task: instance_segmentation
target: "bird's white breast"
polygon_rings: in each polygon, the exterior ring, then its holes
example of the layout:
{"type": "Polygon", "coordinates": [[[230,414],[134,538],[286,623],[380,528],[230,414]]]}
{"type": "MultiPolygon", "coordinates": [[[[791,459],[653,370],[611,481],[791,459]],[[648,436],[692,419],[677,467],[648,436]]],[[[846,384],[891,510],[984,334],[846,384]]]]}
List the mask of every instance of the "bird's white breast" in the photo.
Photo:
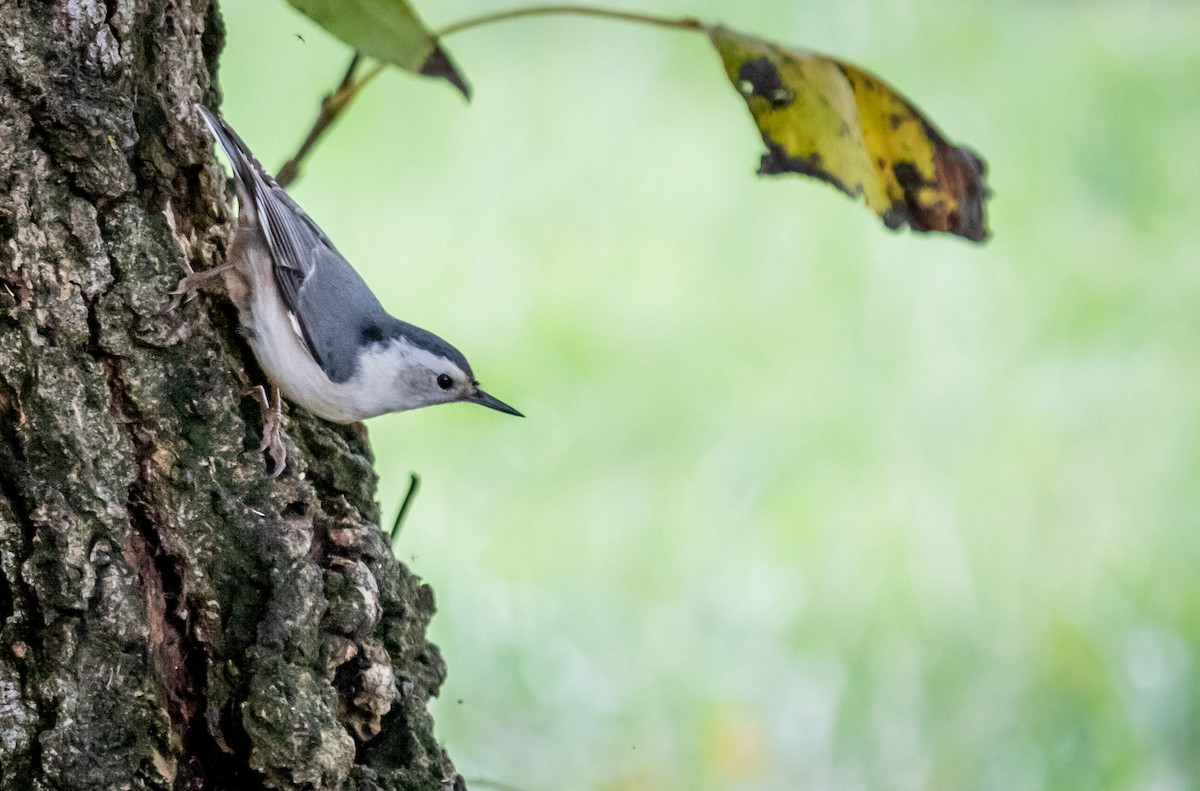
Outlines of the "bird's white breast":
{"type": "Polygon", "coordinates": [[[286,398],[325,419],[340,423],[350,423],[398,409],[393,403],[395,388],[393,368],[373,358],[383,352],[382,347],[361,354],[355,376],[342,384],[331,381],[304,345],[297,322],[288,310],[279,292],[273,275],[270,257],[264,245],[249,243],[240,248],[239,268],[250,283],[249,293],[240,308],[241,320],[248,330],[249,339],[261,367],[286,398]]]}

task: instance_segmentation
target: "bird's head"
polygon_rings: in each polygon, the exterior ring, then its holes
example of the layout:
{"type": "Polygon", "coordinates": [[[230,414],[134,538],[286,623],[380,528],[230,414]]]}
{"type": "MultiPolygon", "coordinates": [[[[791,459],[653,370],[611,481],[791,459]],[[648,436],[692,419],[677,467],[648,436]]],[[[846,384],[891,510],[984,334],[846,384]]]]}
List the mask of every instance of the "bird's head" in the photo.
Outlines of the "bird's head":
{"type": "Polygon", "coordinates": [[[464,356],[454,347],[429,332],[395,339],[388,347],[386,353],[395,373],[395,385],[402,409],[410,409],[442,403],[465,402],[477,404],[515,416],[523,416],[520,412],[482,390],[464,356]]]}

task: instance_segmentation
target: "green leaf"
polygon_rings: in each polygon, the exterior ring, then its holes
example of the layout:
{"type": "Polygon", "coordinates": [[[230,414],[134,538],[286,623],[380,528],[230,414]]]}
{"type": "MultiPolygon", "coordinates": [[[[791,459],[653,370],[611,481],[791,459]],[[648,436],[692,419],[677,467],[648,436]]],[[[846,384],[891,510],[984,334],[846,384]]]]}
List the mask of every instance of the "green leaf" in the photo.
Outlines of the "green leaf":
{"type": "Polygon", "coordinates": [[[708,28],[709,37],[722,58],[728,78],[744,99],[769,151],[761,158],[760,174],[796,173],[824,180],[853,197],[861,196],[891,229],[907,224],[916,230],[948,232],[978,242],[987,238],[984,202],[990,193],[984,180],[984,161],[968,148],[951,145],[928,119],[901,95],[878,78],[852,64],[805,50],[788,48],[720,26],[708,28]]]}
{"type": "Polygon", "coordinates": [[[447,79],[469,99],[469,88],[450,59],[405,0],[287,0],[291,5],[362,54],[394,65],[411,72],[447,79]]]}

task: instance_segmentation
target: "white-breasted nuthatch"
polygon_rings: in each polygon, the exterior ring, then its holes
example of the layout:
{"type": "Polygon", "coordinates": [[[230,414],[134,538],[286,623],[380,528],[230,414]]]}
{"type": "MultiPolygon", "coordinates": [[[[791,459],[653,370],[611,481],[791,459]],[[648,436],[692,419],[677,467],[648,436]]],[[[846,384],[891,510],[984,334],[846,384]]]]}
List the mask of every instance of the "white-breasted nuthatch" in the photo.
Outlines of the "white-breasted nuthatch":
{"type": "MultiPolygon", "coordinates": [[[[518,416],[520,412],[481,390],[464,355],[435,334],[394,318],[386,312],[372,291],[313,221],[266,172],[237,134],[216,114],[201,106],[198,110],[233,166],[239,209],[238,228],[225,265],[184,279],[180,290],[192,290],[200,280],[220,272],[238,312],[240,321],[261,368],[287,399],[331,422],[348,423],[383,414],[450,402],[470,402],[518,416]]],[[[264,447],[277,457],[277,473],[282,467],[278,397],[275,409],[264,428],[264,447]]]]}

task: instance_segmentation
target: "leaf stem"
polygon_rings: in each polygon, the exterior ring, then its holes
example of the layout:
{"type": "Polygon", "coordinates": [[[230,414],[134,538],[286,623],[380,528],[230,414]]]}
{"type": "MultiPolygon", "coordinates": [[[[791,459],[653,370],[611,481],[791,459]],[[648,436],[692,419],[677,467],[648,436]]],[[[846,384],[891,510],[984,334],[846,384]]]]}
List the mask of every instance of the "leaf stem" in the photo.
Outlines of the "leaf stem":
{"type": "Polygon", "coordinates": [[[577,15],[631,22],[669,28],[687,30],[704,30],[704,25],[695,18],[686,17],[676,18],[590,6],[559,4],[550,4],[537,6],[521,7],[472,17],[452,23],[433,34],[436,40],[465,30],[512,19],[535,16],[564,15],[577,15]]]}

